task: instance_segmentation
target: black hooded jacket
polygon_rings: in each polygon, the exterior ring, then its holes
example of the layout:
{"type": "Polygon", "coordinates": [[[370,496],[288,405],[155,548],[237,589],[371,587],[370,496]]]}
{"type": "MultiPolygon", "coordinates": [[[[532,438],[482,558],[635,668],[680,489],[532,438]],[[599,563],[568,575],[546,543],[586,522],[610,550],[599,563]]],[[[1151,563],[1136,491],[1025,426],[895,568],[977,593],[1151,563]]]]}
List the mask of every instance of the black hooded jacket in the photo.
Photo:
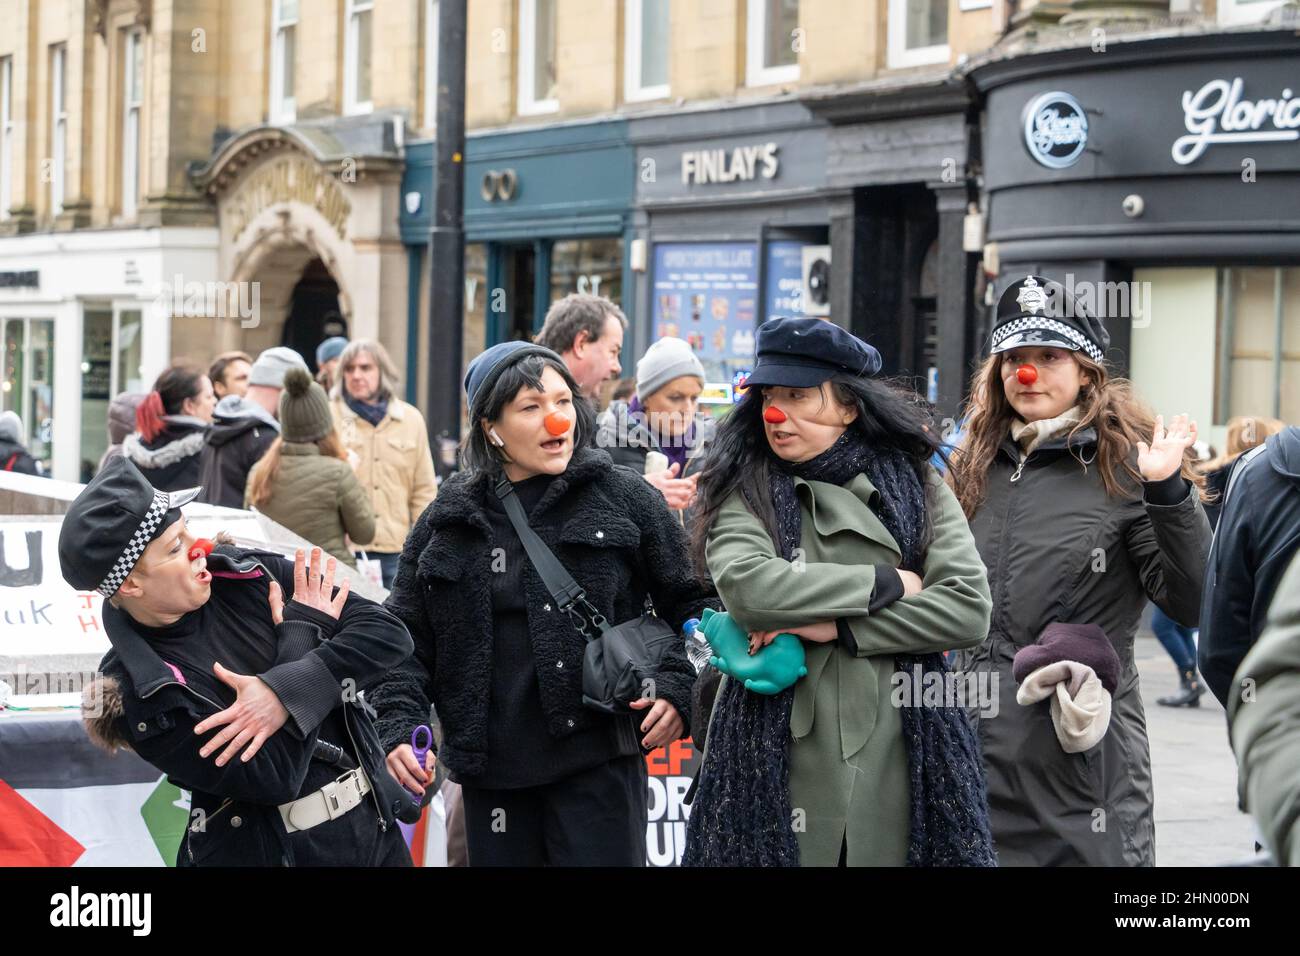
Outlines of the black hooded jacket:
{"type": "Polygon", "coordinates": [[[1237,460],[1231,494],[1223,503],[1204,586],[1206,598],[1201,611],[1198,653],[1200,669],[1211,691],[1226,708],[1236,670],[1264,628],[1268,610],[1281,579],[1300,543],[1300,428],[1292,426],[1268,438],[1262,451],[1248,459],[1237,460]]]}

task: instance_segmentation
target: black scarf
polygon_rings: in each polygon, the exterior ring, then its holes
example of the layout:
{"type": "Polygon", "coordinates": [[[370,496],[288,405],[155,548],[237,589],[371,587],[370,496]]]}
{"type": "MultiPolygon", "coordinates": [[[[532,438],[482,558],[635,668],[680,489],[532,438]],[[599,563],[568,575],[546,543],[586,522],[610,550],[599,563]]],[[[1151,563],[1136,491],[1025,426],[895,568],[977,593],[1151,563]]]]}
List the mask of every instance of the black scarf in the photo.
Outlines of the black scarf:
{"type": "Polygon", "coordinates": [[[389,399],[386,395],[371,403],[357,399],[350,395],[344,389],[343,396],[346,405],[356,414],[365,420],[373,427],[378,427],[387,413],[389,399]]]}
{"type": "MultiPolygon", "coordinates": [[[[739,681],[728,680],[718,696],[705,761],[689,821],[683,866],[799,866],[799,846],[791,824],[788,748],[794,687],[772,696],[749,693],[739,681]]],[[[988,818],[986,788],[976,734],[965,712],[959,707],[909,706],[900,709],[909,764],[911,802],[908,866],[995,866],[988,818]]],[[[802,514],[795,489],[794,477],[844,486],[859,474],[865,474],[880,494],[873,509],[901,548],[901,568],[922,574],[928,533],[925,490],[909,459],[900,449],[872,447],[858,430],[850,428],[826,452],[804,463],[790,464],[773,456],[769,488],[780,540],[776,543],[783,558],[791,561],[801,539],[802,514]]],[[[895,668],[909,672],[918,664],[923,672],[948,670],[942,654],[895,655],[895,668]]]]}

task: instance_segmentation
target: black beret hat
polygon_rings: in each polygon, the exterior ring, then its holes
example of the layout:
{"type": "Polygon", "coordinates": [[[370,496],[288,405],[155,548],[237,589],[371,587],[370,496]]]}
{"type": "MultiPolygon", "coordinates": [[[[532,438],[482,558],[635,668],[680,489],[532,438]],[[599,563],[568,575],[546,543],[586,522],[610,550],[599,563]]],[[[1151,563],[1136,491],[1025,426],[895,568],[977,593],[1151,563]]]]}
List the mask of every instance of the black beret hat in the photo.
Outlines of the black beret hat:
{"type": "Polygon", "coordinates": [[[81,591],[97,591],[105,597],[111,597],[130,573],[149,544],[179,517],[179,508],[196,497],[202,489],[195,488],[169,493],[155,490],[135,465],[119,456],[109,460],[75,499],[63,519],[58,542],[58,552],[62,574],[69,585],[81,591]]]}
{"type": "Polygon", "coordinates": [[[1061,283],[1038,276],[1030,275],[1008,287],[999,298],[995,323],[992,332],[990,354],[1028,346],[1052,346],[1083,352],[1100,365],[1111,339],[1102,320],[1092,315],[1061,283]]]}
{"type": "Polygon", "coordinates": [[[757,360],[755,368],[745,381],[745,387],[762,386],[780,386],[803,388],[817,386],[839,372],[860,376],[872,375],[880,370],[882,362],[880,354],[875,348],[831,322],[817,318],[773,318],[763,323],[757,330],[756,342],[757,360]]]}

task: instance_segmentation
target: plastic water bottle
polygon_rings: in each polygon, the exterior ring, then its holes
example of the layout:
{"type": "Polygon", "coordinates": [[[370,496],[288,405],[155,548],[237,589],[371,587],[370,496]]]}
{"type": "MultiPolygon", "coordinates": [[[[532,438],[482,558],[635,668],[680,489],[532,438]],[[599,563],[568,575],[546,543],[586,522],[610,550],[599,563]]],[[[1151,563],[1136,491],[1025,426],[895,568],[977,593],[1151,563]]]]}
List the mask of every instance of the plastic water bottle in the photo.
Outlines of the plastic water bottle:
{"type": "Polygon", "coordinates": [[[699,629],[700,620],[696,618],[690,618],[683,624],[683,634],[685,638],[688,658],[698,674],[707,664],[713,652],[699,629]]]}

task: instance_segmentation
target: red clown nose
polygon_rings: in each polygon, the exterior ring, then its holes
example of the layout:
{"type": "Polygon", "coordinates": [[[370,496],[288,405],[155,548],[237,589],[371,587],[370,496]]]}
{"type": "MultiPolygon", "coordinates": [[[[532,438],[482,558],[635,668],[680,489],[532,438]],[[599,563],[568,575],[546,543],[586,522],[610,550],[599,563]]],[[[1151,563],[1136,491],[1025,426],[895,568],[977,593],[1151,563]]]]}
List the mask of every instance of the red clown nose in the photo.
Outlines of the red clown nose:
{"type": "Polygon", "coordinates": [[[198,538],[190,550],[188,556],[190,560],[195,560],[200,557],[206,557],[211,554],[214,547],[212,540],[204,538],[198,538]]]}
{"type": "Polygon", "coordinates": [[[1018,367],[1017,372],[1017,377],[1021,385],[1031,385],[1035,383],[1038,377],[1036,367],[1030,364],[1025,364],[1018,367]]]}
{"type": "Polygon", "coordinates": [[[544,420],[544,425],[547,431],[552,435],[558,437],[565,434],[569,430],[571,423],[569,419],[558,413],[551,413],[546,416],[544,420]]]}
{"type": "Polygon", "coordinates": [[[787,419],[786,414],[778,407],[773,405],[768,407],[763,414],[764,421],[771,424],[779,424],[784,423],[787,419]]]}

